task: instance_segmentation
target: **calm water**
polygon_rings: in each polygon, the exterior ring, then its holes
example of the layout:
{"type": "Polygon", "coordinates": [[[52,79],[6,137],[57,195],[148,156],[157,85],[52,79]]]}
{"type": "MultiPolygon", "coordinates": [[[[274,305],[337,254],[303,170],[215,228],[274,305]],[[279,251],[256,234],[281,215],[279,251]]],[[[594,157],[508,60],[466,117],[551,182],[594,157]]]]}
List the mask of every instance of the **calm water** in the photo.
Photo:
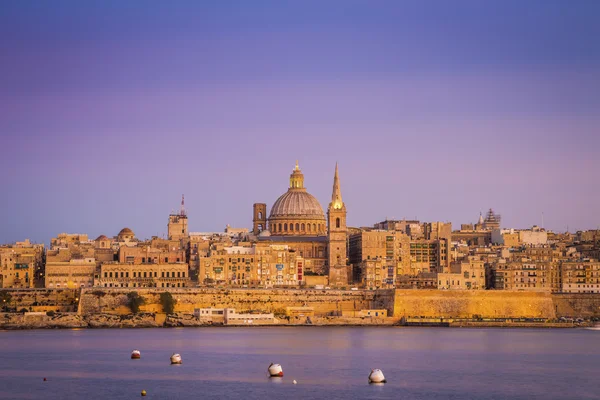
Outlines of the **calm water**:
{"type": "Polygon", "coordinates": [[[143,388],[148,392],[147,399],[241,398],[246,399],[352,399],[600,399],[600,331],[580,330],[405,328],[298,328],[232,328],[109,330],[0,331],[0,399],[138,399],[143,388]],[[367,378],[371,368],[381,368],[389,382],[382,386],[368,385],[367,378]],[[266,370],[270,362],[282,363],[286,377],[277,380],[266,378],[266,370]],[[174,352],[182,353],[183,365],[170,366],[169,357],[174,352]],[[130,351],[135,348],[142,351],[142,360],[130,360],[130,351]]]}

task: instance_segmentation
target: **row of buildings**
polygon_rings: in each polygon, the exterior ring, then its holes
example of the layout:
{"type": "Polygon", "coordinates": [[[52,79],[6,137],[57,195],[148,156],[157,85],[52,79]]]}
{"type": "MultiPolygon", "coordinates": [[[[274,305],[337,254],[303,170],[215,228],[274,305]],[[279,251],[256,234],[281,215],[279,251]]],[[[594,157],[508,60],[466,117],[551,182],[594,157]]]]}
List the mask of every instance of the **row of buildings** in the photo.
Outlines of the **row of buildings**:
{"type": "Polygon", "coordinates": [[[501,217],[491,210],[474,224],[465,224],[454,232],[450,223],[438,222],[424,223],[414,220],[386,220],[369,227],[346,227],[346,206],[342,198],[338,167],[335,168],[331,200],[325,213],[317,199],[308,192],[304,184],[304,177],[297,163],[290,176],[288,190],[275,201],[269,212],[266,203],[253,204],[252,229],[235,229],[228,226],[224,232],[190,232],[183,197],[180,210],[168,216],[168,237],[139,240],[131,229],[125,227],[113,237],[102,235],[93,240],[84,234],[60,234],[51,240],[49,248],[26,241],[0,247],[0,286],[7,288],[155,287],[174,288],[204,286],[258,287],[360,287],[372,289],[383,288],[436,288],[442,290],[533,290],[559,292],[600,292],[600,264],[596,261],[600,256],[600,231],[588,231],[575,234],[555,234],[538,227],[524,230],[501,229],[501,217]]]}

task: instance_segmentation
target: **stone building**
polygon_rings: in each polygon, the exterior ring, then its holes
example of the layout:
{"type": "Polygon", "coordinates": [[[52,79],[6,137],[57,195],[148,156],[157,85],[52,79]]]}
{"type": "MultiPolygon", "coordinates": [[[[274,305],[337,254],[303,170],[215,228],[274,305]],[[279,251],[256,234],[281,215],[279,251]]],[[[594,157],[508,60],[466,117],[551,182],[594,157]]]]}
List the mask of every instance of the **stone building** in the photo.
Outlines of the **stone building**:
{"type": "Polygon", "coordinates": [[[45,279],[45,288],[68,288],[72,289],[79,288],[88,288],[93,286],[96,269],[96,262],[94,258],[87,258],[83,259],[71,259],[67,261],[50,261],[46,262],[45,279]]]}
{"type": "Polygon", "coordinates": [[[28,240],[10,245],[0,246],[0,288],[32,288],[38,286],[42,286],[43,276],[43,266],[44,244],[33,244],[28,240]]]}
{"type": "Polygon", "coordinates": [[[373,288],[394,286],[398,275],[417,275],[416,271],[411,271],[410,254],[410,238],[401,231],[388,231],[365,228],[350,235],[349,240],[349,259],[354,271],[354,281],[373,288]]]}
{"type": "Polygon", "coordinates": [[[224,246],[220,244],[212,245],[209,253],[205,256],[200,257],[199,264],[199,283],[211,285],[248,286],[261,286],[265,287],[278,286],[287,286],[296,287],[304,283],[304,268],[306,261],[299,255],[297,251],[292,249],[286,244],[275,244],[263,242],[257,242],[250,247],[240,246],[224,246]]]}
{"type": "Polygon", "coordinates": [[[438,289],[455,290],[486,290],[486,275],[485,264],[482,260],[475,256],[470,256],[463,260],[451,263],[449,271],[437,274],[438,283],[437,287],[438,289]]]}
{"type": "MultiPolygon", "coordinates": [[[[268,230],[262,230],[256,238],[257,242],[273,245],[288,246],[290,251],[295,251],[297,256],[303,259],[303,269],[308,273],[313,274],[327,275],[329,270],[328,248],[329,236],[328,223],[322,208],[317,199],[308,192],[304,185],[304,177],[297,163],[289,178],[289,189],[274,202],[266,222],[268,230]]],[[[335,247],[336,254],[335,259],[340,255],[340,263],[344,262],[344,246],[338,244],[345,230],[345,207],[341,201],[341,191],[339,203],[340,208],[332,210],[330,214],[334,219],[333,236],[337,243],[335,247]],[[334,227],[339,217],[340,227],[334,227]]],[[[256,203],[253,207],[253,231],[260,231],[260,226],[265,224],[266,203],[256,203]]],[[[339,178],[336,179],[339,187],[339,178]]]]}
{"type": "Polygon", "coordinates": [[[494,285],[495,289],[507,290],[528,291],[557,292],[561,290],[560,279],[560,266],[557,262],[547,261],[536,261],[529,259],[525,259],[511,261],[511,260],[493,265],[492,270],[494,285]]]}
{"type": "Polygon", "coordinates": [[[169,219],[167,227],[168,231],[168,236],[169,240],[176,240],[185,239],[189,236],[188,229],[188,219],[187,214],[185,209],[184,196],[182,195],[181,205],[179,213],[172,213],[169,215],[169,219]]]}
{"type": "Polygon", "coordinates": [[[100,272],[98,276],[95,280],[94,286],[101,287],[152,287],[163,288],[188,287],[192,286],[189,276],[188,267],[187,263],[182,262],[165,264],[163,263],[139,264],[115,262],[108,262],[101,265],[100,272]]]}
{"type": "Polygon", "coordinates": [[[590,259],[585,259],[581,260],[566,261],[561,264],[561,276],[562,280],[561,284],[562,292],[569,293],[600,293],[600,263],[598,260],[590,259]]]}
{"type": "Polygon", "coordinates": [[[84,234],[75,233],[77,234],[59,233],[56,238],[51,238],[50,249],[61,248],[67,248],[73,245],[78,245],[89,242],[88,235],[84,234]]]}

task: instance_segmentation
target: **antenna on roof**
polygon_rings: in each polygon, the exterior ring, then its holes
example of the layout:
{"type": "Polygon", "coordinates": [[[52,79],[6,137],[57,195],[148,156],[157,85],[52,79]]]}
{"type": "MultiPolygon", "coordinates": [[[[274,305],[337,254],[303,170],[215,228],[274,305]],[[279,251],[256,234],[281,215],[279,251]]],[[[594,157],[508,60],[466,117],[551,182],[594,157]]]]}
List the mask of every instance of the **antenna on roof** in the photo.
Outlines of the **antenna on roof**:
{"type": "Polygon", "coordinates": [[[184,195],[182,194],[181,206],[180,211],[180,216],[182,217],[186,216],[186,214],[184,202],[184,195]]]}
{"type": "Polygon", "coordinates": [[[541,214],[542,220],[542,229],[544,229],[544,213],[542,210],[541,214]]]}

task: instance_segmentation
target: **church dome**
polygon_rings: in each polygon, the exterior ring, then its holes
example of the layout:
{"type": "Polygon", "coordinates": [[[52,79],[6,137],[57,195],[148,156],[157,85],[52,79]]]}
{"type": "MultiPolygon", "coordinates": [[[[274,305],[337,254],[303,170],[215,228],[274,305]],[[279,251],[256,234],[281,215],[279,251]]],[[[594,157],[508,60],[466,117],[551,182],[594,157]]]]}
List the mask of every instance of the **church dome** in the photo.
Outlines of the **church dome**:
{"type": "Polygon", "coordinates": [[[118,236],[134,236],[134,235],[133,231],[129,228],[125,227],[119,232],[118,236]]]}
{"type": "Polygon", "coordinates": [[[307,235],[312,236],[325,234],[326,230],[326,221],[324,212],[318,200],[305,189],[304,184],[304,177],[297,164],[290,177],[290,182],[288,191],[279,197],[272,206],[268,219],[270,232],[274,235],[307,235]]]}
{"type": "Polygon", "coordinates": [[[95,240],[95,241],[99,241],[108,240],[108,236],[107,238],[105,235],[102,235],[98,236],[95,240]]]}
{"type": "Polygon", "coordinates": [[[278,198],[271,209],[269,218],[280,217],[297,217],[321,219],[325,218],[324,212],[318,200],[311,194],[305,191],[291,189],[278,198]]]}

